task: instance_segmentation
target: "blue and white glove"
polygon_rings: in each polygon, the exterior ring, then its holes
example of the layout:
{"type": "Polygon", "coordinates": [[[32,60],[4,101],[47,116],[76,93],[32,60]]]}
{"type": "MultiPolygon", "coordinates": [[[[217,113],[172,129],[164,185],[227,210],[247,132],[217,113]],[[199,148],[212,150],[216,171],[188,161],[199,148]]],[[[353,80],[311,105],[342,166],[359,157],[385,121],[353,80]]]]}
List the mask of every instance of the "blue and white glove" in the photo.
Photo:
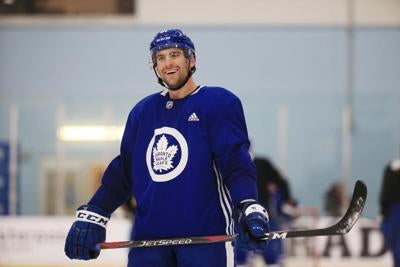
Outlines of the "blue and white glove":
{"type": "Polygon", "coordinates": [[[268,241],[260,239],[263,237],[269,232],[269,217],[267,212],[265,208],[258,202],[254,200],[247,201],[243,201],[239,206],[237,222],[237,231],[239,235],[236,240],[236,244],[239,249],[246,250],[263,251],[266,247],[268,241]]]}
{"type": "Polygon", "coordinates": [[[105,241],[106,233],[106,226],[109,220],[110,215],[98,207],[91,205],[83,205],[77,209],[76,220],[72,225],[67,236],[64,250],[66,255],[71,259],[89,260],[97,258],[100,254],[100,250],[95,248],[96,244],[105,241]]]}

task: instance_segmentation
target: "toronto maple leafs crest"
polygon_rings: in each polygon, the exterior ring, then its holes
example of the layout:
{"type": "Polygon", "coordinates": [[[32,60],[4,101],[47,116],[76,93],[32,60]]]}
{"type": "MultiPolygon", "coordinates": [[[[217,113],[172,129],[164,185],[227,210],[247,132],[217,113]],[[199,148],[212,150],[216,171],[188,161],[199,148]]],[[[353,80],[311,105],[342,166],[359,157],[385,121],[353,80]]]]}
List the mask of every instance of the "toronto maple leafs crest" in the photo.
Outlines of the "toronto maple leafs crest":
{"type": "Polygon", "coordinates": [[[157,146],[153,148],[153,168],[156,172],[158,171],[160,172],[164,170],[168,170],[174,168],[173,163],[173,159],[176,153],[177,153],[178,147],[177,145],[172,145],[168,146],[168,139],[164,136],[166,135],[162,135],[160,139],[158,141],[156,145],[157,146]]]}
{"type": "Polygon", "coordinates": [[[183,135],[176,129],[168,127],[161,127],[163,128],[156,129],[147,149],[146,157],[146,161],[149,172],[152,179],[157,182],[164,182],[176,178],[184,169],[187,163],[188,155],[188,150],[187,143],[183,135]]]}

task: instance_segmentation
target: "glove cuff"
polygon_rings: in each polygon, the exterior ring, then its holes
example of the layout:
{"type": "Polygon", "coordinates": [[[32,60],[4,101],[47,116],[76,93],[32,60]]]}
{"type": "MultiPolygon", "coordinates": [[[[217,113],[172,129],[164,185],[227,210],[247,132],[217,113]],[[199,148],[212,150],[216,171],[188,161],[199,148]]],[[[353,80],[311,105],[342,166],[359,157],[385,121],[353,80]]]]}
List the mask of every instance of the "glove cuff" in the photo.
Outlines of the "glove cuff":
{"type": "Polygon", "coordinates": [[[265,216],[268,222],[269,218],[268,214],[266,210],[263,206],[256,202],[255,202],[250,204],[246,206],[245,207],[244,212],[245,216],[247,216],[252,213],[255,212],[257,212],[265,216]]]}
{"type": "Polygon", "coordinates": [[[79,221],[87,222],[95,224],[100,226],[104,228],[106,228],[108,222],[110,217],[110,215],[99,208],[93,205],[82,205],[82,206],[78,208],[76,215],[76,220],[79,221]]]}
{"type": "Polygon", "coordinates": [[[249,200],[245,200],[240,203],[239,212],[239,220],[240,220],[242,216],[246,217],[252,213],[255,212],[262,216],[268,221],[269,221],[269,216],[267,210],[258,202],[254,200],[250,199],[249,200]]]}

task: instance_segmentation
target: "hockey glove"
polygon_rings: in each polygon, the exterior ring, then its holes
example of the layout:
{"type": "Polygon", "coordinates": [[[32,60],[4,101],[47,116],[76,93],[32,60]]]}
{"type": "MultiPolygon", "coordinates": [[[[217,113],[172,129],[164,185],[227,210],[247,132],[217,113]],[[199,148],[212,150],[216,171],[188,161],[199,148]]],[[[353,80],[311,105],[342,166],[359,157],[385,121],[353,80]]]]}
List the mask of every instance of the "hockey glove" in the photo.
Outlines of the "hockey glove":
{"type": "Polygon", "coordinates": [[[84,205],[79,207],[76,214],[76,221],[72,225],[67,236],[64,250],[66,255],[71,259],[89,260],[97,258],[100,254],[100,250],[95,248],[96,244],[105,241],[106,233],[106,226],[111,215],[101,209],[93,205],[84,205]]]}
{"type": "Polygon", "coordinates": [[[269,219],[268,214],[266,210],[261,204],[254,200],[250,200],[241,203],[238,210],[237,225],[237,231],[239,235],[236,240],[236,244],[239,249],[245,250],[249,250],[260,251],[264,250],[267,244],[267,240],[261,240],[261,238],[265,236],[265,234],[269,232],[269,219]]]}

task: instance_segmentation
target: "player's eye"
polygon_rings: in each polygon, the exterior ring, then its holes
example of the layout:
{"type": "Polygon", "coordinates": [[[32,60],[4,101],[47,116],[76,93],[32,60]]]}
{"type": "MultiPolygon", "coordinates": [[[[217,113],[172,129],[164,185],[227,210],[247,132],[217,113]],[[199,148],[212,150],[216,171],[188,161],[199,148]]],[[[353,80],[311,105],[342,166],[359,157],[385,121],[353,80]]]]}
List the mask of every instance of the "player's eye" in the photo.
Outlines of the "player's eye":
{"type": "Polygon", "coordinates": [[[164,61],[165,59],[165,55],[157,55],[156,59],[157,57],[157,61],[164,61]]]}
{"type": "Polygon", "coordinates": [[[174,58],[179,57],[182,53],[183,52],[177,51],[172,51],[170,54],[171,57],[174,58]]]}

